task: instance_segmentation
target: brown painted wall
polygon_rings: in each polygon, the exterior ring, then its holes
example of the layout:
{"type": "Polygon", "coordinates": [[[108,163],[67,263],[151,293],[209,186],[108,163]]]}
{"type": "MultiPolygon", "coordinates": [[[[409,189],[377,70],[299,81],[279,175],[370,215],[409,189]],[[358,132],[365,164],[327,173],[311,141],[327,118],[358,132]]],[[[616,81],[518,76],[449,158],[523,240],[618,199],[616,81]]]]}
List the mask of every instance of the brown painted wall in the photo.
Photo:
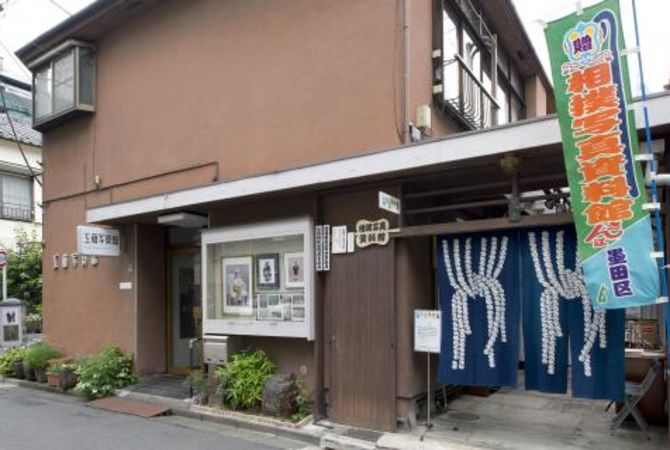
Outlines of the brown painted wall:
{"type": "Polygon", "coordinates": [[[396,368],[397,388],[397,400],[398,416],[405,417],[415,414],[415,398],[426,391],[426,354],[414,352],[413,326],[415,309],[436,309],[433,285],[432,250],[432,237],[420,238],[398,239],[395,245],[396,278],[395,282],[396,296],[396,314],[397,364],[396,368]]]}
{"type": "MultiPolygon", "coordinates": [[[[124,23],[98,41],[97,110],[93,118],[72,121],[47,134],[45,150],[59,156],[49,159],[50,175],[46,185],[47,198],[92,188],[93,175],[99,175],[104,187],[199,163],[220,162],[220,178],[228,179],[310,163],[399,144],[394,121],[394,98],[400,99],[400,79],[394,76],[396,17],[395,1],[360,0],[355,2],[298,0],[203,0],[188,2],[170,0],[124,23]]],[[[150,193],[146,190],[127,193],[124,198],[150,193]]],[[[185,183],[176,183],[163,190],[181,188],[185,183]]],[[[211,182],[211,171],[207,179],[200,179],[201,184],[211,182]]]]}
{"type": "Polygon", "coordinates": [[[165,228],[154,225],[136,225],[137,235],[137,314],[136,318],[137,328],[137,342],[136,353],[137,369],[142,373],[153,373],[166,371],[166,279],[164,242],[165,238],[165,228]]]}
{"type": "Polygon", "coordinates": [[[85,205],[81,198],[58,202],[58,207],[51,206],[45,209],[43,276],[44,331],[47,341],[64,349],[71,356],[80,356],[97,351],[103,346],[110,343],[118,344],[124,351],[135,352],[135,238],[133,225],[122,227],[122,253],[120,257],[101,257],[98,266],[76,267],[54,270],[52,263],[52,255],[76,252],[76,226],[82,223],[85,205]],[[133,290],[120,292],[118,284],[122,281],[133,281],[133,290]]]}

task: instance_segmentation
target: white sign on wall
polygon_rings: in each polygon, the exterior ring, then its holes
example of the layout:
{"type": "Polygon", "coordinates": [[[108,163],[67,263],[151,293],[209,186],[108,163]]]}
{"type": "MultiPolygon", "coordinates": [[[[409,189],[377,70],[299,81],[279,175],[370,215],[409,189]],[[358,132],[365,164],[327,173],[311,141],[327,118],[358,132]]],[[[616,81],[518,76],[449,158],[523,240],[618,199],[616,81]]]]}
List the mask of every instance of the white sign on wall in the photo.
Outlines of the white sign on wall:
{"type": "Polygon", "coordinates": [[[437,310],[415,310],[414,325],[414,350],[418,352],[436,353],[440,353],[441,347],[441,311],[437,310]]]}
{"type": "Polygon", "coordinates": [[[118,229],[100,227],[83,225],[77,226],[77,243],[78,253],[87,255],[106,256],[120,256],[120,233],[118,229]]]}
{"type": "Polygon", "coordinates": [[[342,254],[347,253],[347,226],[346,225],[342,226],[332,226],[332,254],[342,254]]]}
{"type": "Polygon", "coordinates": [[[382,191],[379,191],[378,196],[378,207],[383,210],[391,212],[395,214],[400,214],[400,199],[382,191]]]}

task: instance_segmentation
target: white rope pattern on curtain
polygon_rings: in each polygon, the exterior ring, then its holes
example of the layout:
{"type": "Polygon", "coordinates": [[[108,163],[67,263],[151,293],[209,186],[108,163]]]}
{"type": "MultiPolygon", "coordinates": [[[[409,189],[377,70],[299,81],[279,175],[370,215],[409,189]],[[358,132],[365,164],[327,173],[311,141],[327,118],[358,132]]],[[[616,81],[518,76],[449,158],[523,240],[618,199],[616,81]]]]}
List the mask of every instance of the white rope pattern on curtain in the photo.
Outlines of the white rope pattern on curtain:
{"type": "Polygon", "coordinates": [[[560,326],[559,309],[559,302],[561,298],[568,300],[581,300],[583,309],[584,325],[584,341],[578,360],[583,363],[585,376],[592,376],[591,357],[590,353],[598,337],[600,346],[603,350],[607,346],[606,333],[606,313],[604,309],[592,312],[591,303],[586,286],[580,261],[577,255],[575,270],[566,268],[564,262],[564,230],[559,230],[556,235],[556,263],[558,274],[554,271],[549,240],[549,232],[544,230],[541,234],[541,241],[542,259],[546,273],[546,278],[543,271],[538,252],[536,232],[528,232],[530,252],[536,276],[540,284],[544,289],[540,297],[541,342],[542,348],[542,364],[547,366],[547,373],[551,375],[555,373],[555,356],[557,338],[564,337],[560,326]]]}
{"type": "Polygon", "coordinates": [[[464,269],[461,262],[460,239],[453,239],[453,267],[451,260],[448,239],[442,241],[444,262],[448,280],[454,291],[451,299],[452,309],[453,352],[452,357],[452,369],[461,370],[465,368],[465,359],[466,337],[472,334],[469,318],[468,299],[482,298],[486,306],[486,317],[488,329],[488,339],[482,353],[487,356],[489,367],[495,368],[495,351],[494,346],[499,338],[503,343],[507,342],[507,336],[505,314],[505,293],[502,285],[498,279],[506,260],[508,243],[508,237],[504,236],[498,246],[498,238],[494,236],[489,239],[482,237],[477,272],[472,271],[472,238],[466,238],[463,257],[465,261],[464,269]]]}

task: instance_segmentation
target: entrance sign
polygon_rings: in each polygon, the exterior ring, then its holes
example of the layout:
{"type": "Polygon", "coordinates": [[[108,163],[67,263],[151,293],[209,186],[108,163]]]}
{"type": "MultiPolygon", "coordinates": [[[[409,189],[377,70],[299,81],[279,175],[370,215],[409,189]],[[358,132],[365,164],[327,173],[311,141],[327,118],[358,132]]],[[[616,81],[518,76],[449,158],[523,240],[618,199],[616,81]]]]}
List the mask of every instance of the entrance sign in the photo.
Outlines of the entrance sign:
{"type": "Polygon", "coordinates": [[[414,351],[418,352],[437,353],[439,354],[441,349],[441,331],[442,327],[440,310],[414,310],[414,351]]]}
{"type": "Polygon", "coordinates": [[[379,208],[396,214],[400,214],[400,199],[384,192],[379,190],[378,196],[379,208]]]}
{"type": "Polygon", "coordinates": [[[100,227],[83,225],[77,226],[77,245],[78,253],[87,255],[104,256],[120,256],[120,233],[118,229],[100,227]]]}
{"type": "Polygon", "coordinates": [[[605,308],[612,309],[656,303],[659,292],[659,272],[653,253],[653,239],[649,214],[643,206],[647,201],[642,171],[636,160],[638,145],[634,114],[628,107],[631,102],[627,60],[620,56],[625,47],[621,25],[618,0],[606,0],[592,7],[550,23],[545,31],[551,60],[557,110],[559,115],[566,169],[572,200],[572,207],[578,239],[578,250],[591,300],[595,309],[605,308]]]}
{"type": "Polygon", "coordinates": [[[356,222],[356,247],[363,248],[373,245],[384,245],[388,244],[390,237],[389,233],[390,229],[390,222],[386,219],[380,219],[375,221],[371,221],[363,219],[356,222]]]}

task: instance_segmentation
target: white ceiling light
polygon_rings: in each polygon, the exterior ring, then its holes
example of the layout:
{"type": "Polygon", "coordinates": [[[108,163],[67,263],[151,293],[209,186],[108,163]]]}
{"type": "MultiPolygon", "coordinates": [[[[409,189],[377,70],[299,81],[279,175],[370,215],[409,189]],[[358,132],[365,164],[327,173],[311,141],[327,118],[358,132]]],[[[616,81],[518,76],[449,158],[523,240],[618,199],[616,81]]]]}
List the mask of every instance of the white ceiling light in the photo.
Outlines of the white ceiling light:
{"type": "Polygon", "coordinates": [[[181,212],[158,216],[158,223],[164,225],[170,225],[185,228],[202,228],[208,226],[208,217],[205,215],[196,214],[184,212],[181,212]]]}

